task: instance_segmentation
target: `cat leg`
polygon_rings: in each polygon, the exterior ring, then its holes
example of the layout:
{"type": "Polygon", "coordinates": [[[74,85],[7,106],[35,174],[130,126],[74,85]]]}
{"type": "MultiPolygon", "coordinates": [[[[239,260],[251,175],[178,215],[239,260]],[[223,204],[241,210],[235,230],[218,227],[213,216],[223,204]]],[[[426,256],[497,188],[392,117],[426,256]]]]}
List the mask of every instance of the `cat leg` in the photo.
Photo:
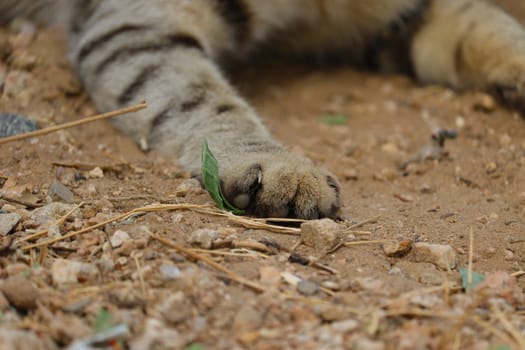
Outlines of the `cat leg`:
{"type": "Polygon", "coordinates": [[[411,47],[411,57],[416,75],[422,82],[446,84],[459,89],[474,88],[493,92],[506,103],[525,114],[525,30],[519,22],[489,2],[477,0],[432,0],[425,21],[413,39],[411,47]]]}
{"type": "Polygon", "coordinates": [[[131,115],[116,118],[115,125],[140,143],[148,145],[175,159],[186,169],[195,174],[200,173],[201,146],[205,138],[218,160],[223,191],[228,200],[239,207],[259,216],[273,216],[309,218],[336,217],[340,206],[339,187],[333,175],[306,159],[288,152],[272,138],[253,110],[224,78],[216,62],[226,55],[235,55],[250,44],[251,31],[261,33],[261,29],[251,28],[249,9],[243,1],[216,1],[202,0],[180,1],[155,0],[151,1],[131,1],[123,8],[121,0],[81,1],[86,7],[72,17],[71,57],[97,107],[102,110],[110,110],[146,100],[150,107],[131,115]]]}

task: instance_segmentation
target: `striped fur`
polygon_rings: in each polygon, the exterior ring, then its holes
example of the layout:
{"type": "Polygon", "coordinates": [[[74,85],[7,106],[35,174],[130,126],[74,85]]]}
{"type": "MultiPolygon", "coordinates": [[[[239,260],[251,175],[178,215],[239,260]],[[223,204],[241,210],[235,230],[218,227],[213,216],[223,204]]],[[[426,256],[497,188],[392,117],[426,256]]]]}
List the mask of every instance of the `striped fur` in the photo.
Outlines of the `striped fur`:
{"type": "Polygon", "coordinates": [[[222,75],[219,66],[231,57],[241,58],[270,43],[273,50],[294,54],[342,54],[356,62],[385,70],[402,70],[413,73],[420,81],[445,84],[458,88],[479,88],[498,92],[502,98],[520,108],[525,107],[525,31],[516,21],[486,1],[478,0],[185,0],[82,0],[60,1],[0,0],[0,20],[7,20],[15,15],[25,14],[40,19],[50,15],[53,4],[63,11],[70,34],[70,57],[99,110],[109,110],[146,100],[151,107],[133,116],[114,120],[116,125],[142,145],[149,145],[174,158],[190,171],[198,174],[201,142],[205,137],[219,159],[222,183],[227,197],[235,204],[261,216],[336,217],[341,204],[338,181],[327,170],[314,166],[310,161],[289,153],[271,137],[250,106],[243,100],[222,75]]]}

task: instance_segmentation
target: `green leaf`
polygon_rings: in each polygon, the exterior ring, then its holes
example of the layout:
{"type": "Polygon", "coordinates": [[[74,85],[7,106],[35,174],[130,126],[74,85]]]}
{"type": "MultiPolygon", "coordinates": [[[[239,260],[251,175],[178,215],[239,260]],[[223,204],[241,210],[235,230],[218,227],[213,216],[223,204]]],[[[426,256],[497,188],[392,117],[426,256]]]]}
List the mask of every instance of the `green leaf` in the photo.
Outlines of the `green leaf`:
{"type": "Polygon", "coordinates": [[[219,169],[217,160],[209,148],[207,140],[205,138],[202,145],[201,162],[201,173],[203,182],[206,189],[217,205],[220,209],[230,211],[235,214],[241,214],[245,211],[236,208],[228,202],[222,193],[220,186],[219,169]]]}
{"type": "MultiPolygon", "coordinates": [[[[460,273],[462,280],[462,286],[464,290],[468,292],[469,291],[468,287],[468,269],[464,268],[460,268],[460,273]]],[[[472,283],[471,288],[473,289],[486,278],[485,277],[484,275],[473,271],[472,274],[472,283]]]]}
{"type": "Polygon", "coordinates": [[[101,309],[99,313],[96,317],[94,324],[94,333],[98,333],[109,329],[113,326],[113,322],[111,313],[105,309],[101,309]]]}
{"type": "Polygon", "coordinates": [[[194,343],[190,345],[185,349],[188,350],[205,350],[205,349],[201,344],[197,343],[194,343]]]}
{"type": "Polygon", "coordinates": [[[331,125],[344,125],[346,124],[349,117],[348,115],[342,114],[335,114],[333,115],[325,115],[321,117],[321,121],[326,124],[331,125]]]}
{"type": "Polygon", "coordinates": [[[512,350],[511,346],[510,346],[506,344],[492,344],[485,350],[512,350]]]}

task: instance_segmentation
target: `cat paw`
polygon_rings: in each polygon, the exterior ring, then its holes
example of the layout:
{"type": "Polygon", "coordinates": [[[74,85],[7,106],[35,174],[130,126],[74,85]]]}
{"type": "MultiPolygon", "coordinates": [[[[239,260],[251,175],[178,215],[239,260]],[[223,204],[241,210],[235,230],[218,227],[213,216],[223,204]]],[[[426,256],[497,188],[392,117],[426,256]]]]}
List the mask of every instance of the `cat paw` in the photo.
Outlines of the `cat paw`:
{"type": "Polygon", "coordinates": [[[314,165],[311,161],[300,156],[282,152],[277,154],[249,154],[229,164],[224,169],[220,169],[221,184],[223,193],[230,203],[249,214],[261,217],[282,217],[308,219],[328,218],[337,219],[341,205],[340,198],[340,186],[334,176],[325,169],[314,165]]]}
{"type": "Polygon", "coordinates": [[[521,87],[516,85],[507,85],[509,86],[501,85],[496,85],[492,88],[492,92],[501,103],[517,111],[525,118],[525,87],[521,87]]]}

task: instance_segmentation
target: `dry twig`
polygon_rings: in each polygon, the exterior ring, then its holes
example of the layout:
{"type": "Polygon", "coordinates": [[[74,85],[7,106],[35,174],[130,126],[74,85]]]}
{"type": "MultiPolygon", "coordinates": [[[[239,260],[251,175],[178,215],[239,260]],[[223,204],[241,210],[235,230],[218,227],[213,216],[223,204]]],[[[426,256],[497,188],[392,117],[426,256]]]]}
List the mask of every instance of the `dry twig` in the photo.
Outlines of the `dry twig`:
{"type": "Polygon", "coordinates": [[[0,138],[0,145],[11,142],[22,140],[28,138],[40,136],[51,133],[56,131],[61,130],[96,121],[110,118],[116,116],[133,112],[146,108],[148,105],[144,102],[137,105],[121,109],[106,113],[100,114],[93,116],[84,118],[70,122],[65,123],[26,133],[10,136],[11,137],[0,138]]]}
{"type": "Polygon", "coordinates": [[[467,286],[466,290],[469,294],[472,288],[472,277],[473,251],[473,246],[474,240],[473,236],[474,236],[473,232],[473,228],[471,225],[469,233],[469,242],[468,261],[467,282],[467,286]]]}

